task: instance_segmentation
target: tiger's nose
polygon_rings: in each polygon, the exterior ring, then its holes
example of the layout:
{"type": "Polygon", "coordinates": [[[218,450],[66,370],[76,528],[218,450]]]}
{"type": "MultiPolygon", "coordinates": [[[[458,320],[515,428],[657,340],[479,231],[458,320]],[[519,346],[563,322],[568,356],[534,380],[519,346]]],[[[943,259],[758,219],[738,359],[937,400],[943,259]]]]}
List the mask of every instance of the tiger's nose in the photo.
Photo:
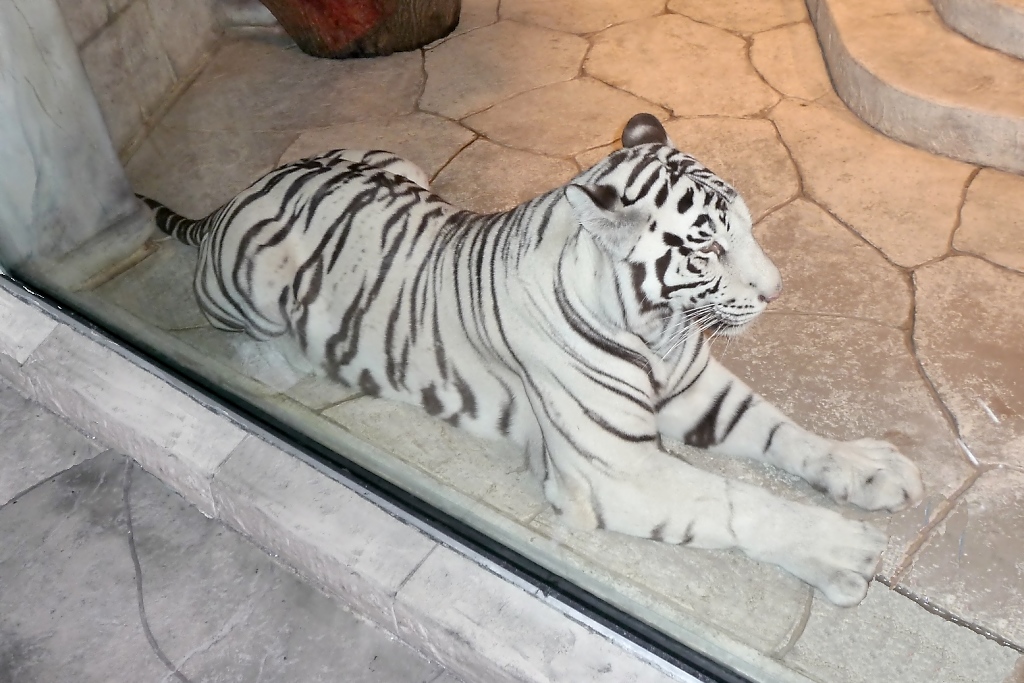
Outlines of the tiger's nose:
{"type": "Polygon", "coordinates": [[[766,294],[764,293],[759,294],[759,300],[764,303],[768,304],[778,299],[781,295],[782,291],[782,287],[781,283],[770,292],[766,294]]]}

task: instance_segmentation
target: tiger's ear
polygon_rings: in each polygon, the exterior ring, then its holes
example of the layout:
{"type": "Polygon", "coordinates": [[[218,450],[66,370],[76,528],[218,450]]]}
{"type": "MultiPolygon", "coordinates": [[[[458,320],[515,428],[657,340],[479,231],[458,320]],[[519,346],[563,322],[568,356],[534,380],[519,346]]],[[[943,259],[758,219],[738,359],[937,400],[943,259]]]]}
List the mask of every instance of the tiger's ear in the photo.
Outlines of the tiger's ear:
{"type": "Polygon", "coordinates": [[[627,123],[623,131],[621,141],[624,148],[632,147],[643,144],[657,144],[673,146],[664,127],[656,117],[648,113],[641,113],[633,116],[627,123]]]}
{"type": "Polygon", "coordinates": [[[603,185],[588,187],[573,183],[568,185],[564,190],[565,196],[572,208],[575,218],[582,227],[597,240],[604,250],[614,257],[621,259],[625,259],[635,245],[638,235],[629,217],[625,215],[624,207],[618,193],[613,186],[603,185]]]}

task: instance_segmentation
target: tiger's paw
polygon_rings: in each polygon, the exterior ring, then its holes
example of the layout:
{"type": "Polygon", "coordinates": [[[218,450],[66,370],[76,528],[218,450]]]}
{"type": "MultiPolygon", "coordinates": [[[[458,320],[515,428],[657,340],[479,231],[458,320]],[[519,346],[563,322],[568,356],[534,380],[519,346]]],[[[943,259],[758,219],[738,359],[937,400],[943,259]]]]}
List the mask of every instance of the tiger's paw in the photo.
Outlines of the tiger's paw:
{"type": "Polygon", "coordinates": [[[851,503],[867,510],[883,510],[896,511],[916,505],[923,497],[923,486],[917,466],[888,442],[872,439],[861,439],[847,442],[834,442],[829,454],[831,463],[822,470],[818,484],[838,501],[851,503]]]}
{"type": "Polygon", "coordinates": [[[794,575],[815,587],[832,603],[844,607],[854,606],[862,601],[888,541],[887,535],[865,522],[849,520],[831,511],[819,510],[820,516],[810,529],[811,535],[792,549],[792,556],[780,564],[794,575]]]}

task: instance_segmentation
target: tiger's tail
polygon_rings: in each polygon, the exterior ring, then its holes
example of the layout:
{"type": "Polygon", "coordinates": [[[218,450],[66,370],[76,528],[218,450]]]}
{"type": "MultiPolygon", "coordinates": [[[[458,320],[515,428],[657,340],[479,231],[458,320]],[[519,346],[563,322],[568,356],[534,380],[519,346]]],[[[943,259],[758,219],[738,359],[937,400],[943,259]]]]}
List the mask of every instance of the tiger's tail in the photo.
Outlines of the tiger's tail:
{"type": "Polygon", "coordinates": [[[153,211],[156,224],[161,231],[187,245],[194,246],[200,246],[208,233],[217,212],[201,219],[193,220],[180,215],[156,200],[137,194],[135,195],[153,211]]]}

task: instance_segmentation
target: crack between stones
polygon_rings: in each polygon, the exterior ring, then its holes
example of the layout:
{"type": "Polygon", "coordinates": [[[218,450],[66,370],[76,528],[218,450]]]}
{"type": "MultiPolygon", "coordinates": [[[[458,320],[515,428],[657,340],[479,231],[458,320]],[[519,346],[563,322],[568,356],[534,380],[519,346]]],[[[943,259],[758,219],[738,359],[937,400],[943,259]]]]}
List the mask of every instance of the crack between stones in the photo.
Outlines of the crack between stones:
{"type": "Polygon", "coordinates": [[[801,198],[798,188],[798,191],[788,198],[766,209],[763,213],[752,220],[752,226],[755,227],[762,223],[766,219],[770,216],[801,198]]]}
{"type": "Polygon", "coordinates": [[[181,683],[192,683],[189,679],[174,665],[162,650],[153,634],[145,611],[142,570],[136,547],[133,530],[131,500],[132,474],[135,462],[130,458],[126,458],[123,488],[123,497],[126,515],[127,534],[129,550],[134,567],[138,609],[141,623],[146,638],[155,654],[169,671],[169,675],[181,683]]]}
{"type": "Polygon", "coordinates": [[[424,683],[435,683],[441,679],[449,671],[445,668],[443,668],[436,675],[432,677],[424,683]]]}
{"type": "Polygon", "coordinates": [[[970,188],[974,181],[981,171],[983,167],[975,167],[968,176],[962,189],[953,228],[950,233],[949,241],[947,247],[947,255],[952,255],[955,251],[954,245],[955,236],[962,224],[963,211],[965,207],[970,188]]]}
{"type": "MultiPolygon", "coordinates": [[[[105,471],[89,492],[82,490],[74,496],[70,509],[65,512],[55,525],[48,530],[42,541],[22,556],[21,560],[28,560],[35,556],[41,549],[47,545],[52,537],[67,524],[71,521],[78,509],[83,499],[89,495],[95,494],[106,481],[105,471]]],[[[28,489],[28,491],[53,480],[58,474],[41,481],[28,489]]],[[[16,504],[16,498],[12,498],[10,504],[16,504]]],[[[62,473],[71,470],[74,466],[64,470],[62,473]]],[[[107,449],[104,453],[113,451],[113,449],[107,449]]]]}
{"type": "Polygon", "coordinates": [[[927,541],[933,532],[946,518],[959,502],[963,496],[985,472],[989,471],[993,467],[982,467],[974,470],[962,484],[939,505],[933,518],[920,530],[915,538],[907,548],[900,563],[890,579],[880,574],[873,577],[878,581],[892,588],[898,585],[900,581],[913,565],[914,557],[927,541]]]}
{"type": "Polygon", "coordinates": [[[693,22],[725,33],[741,39],[745,40],[749,34],[743,33],[736,30],[716,25],[708,21],[695,18],[678,10],[669,10],[670,14],[678,16],[693,22]]]}
{"type": "Polygon", "coordinates": [[[808,24],[814,27],[809,18],[787,22],[768,28],[753,32],[749,34],[751,38],[777,30],[803,24],[808,24]]]}
{"type": "MultiPolygon", "coordinates": [[[[535,512],[524,519],[522,523],[524,527],[529,527],[540,517],[546,512],[546,509],[542,506],[535,512]]],[[[659,448],[662,452],[666,453],[670,452],[665,449],[659,444],[659,448]]]]}
{"type": "MultiPolygon", "coordinates": [[[[581,59],[581,65],[576,75],[570,78],[537,85],[510,95],[489,105],[456,118],[452,118],[446,115],[425,110],[417,110],[424,113],[445,118],[473,132],[477,132],[463,123],[466,119],[489,111],[498,106],[506,103],[514,99],[533,92],[552,86],[575,81],[582,77],[590,77],[583,73],[583,62],[581,59]]],[[[589,46],[584,58],[589,51],[589,46]]]]}
{"type": "MultiPolygon", "coordinates": [[[[924,381],[934,401],[940,409],[948,425],[953,432],[959,444],[965,444],[956,416],[946,404],[921,360],[916,340],[918,291],[915,272],[911,272],[910,284],[911,288],[911,312],[910,325],[905,335],[905,339],[915,363],[918,373],[924,381]]],[[[977,469],[976,464],[972,462],[962,452],[962,455],[969,465],[977,469]]]]}
{"type": "MultiPolygon", "coordinates": [[[[90,458],[74,464],[46,477],[39,481],[16,493],[6,502],[0,505],[0,511],[9,506],[16,504],[18,500],[45,484],[53,481],[61,475],[77,467],[114,451],[111,447],[99,452],[90,458]]],[[[73,456],[78,452],[75,450],[73,456]]]]}
{"type": "Polygon", "coordinates": [[[912,272],[912,267],[903,266],[893,261],[886,252],[877,245],[873,243],[836,214],[832,209],[822,202],[810,196],[805,196],[806,200],[812,203],[826,213],[834,220],[845,228],[859,240],[870,247],[891,266],[904,273],[912,272]]]}
{"type": "Polygon", "coordinates": [[[107,7],[108,11],[107,19],[97,28],[84,39],[82,40],[81,44],[76,45],[76,51],[80,53],[98,38],[101,34],[112,26],[129,10],[132,3],[128,2],[121,9],[111,12],[109,7],[107,7]]]}
{"type": "Polygon", "coordinates": [[[159,251],[160,245],[164,240],[151,238],[141,245],[138,249],[121,260],[98,273],[73,289],[74,292],[90,293],[111,282],[131,270],[141,265],[159,251]]]}
{"type": "MultiPolygon", "coordinates": [[[[567,35],[582,38],[588,45],[582,57],[576,74],[572,77],[541,84],[516,92],[477,110],[455,117],[438,112],[422,109],[418,99],[414,107],[414,111],[444,118],[474,132],[471,128],[463,124],[466,119],[483,113],[520,96],[548,87],[577,80],[582,77],[592,78],[618,90],[622,90],[595,78],[585,72],[584,65],[592,46],[589,40],[578,35],[565,33],[567,35]]],[[[634,97],[640,97],[626,91],[621,91],[634,97]]],[[[510,20],[513,23],[520,23],[510,20]]],[[[544,29],[550,31],[554,29],[544,29]]]]}
{"type": "Polygon", "coordinates": [[[438,170],[430,179],[431,186],[444,170],[464,151],[475,142],[482,138],[479,134],[463,126],[467,130],[472,133],[472,138],[455,152],[438,170]]]}
{"type": "MultiPolygon", "coordinates": [[[[420,48],[425,51],[431,51],[452,40],[472,33],[481,29],[493,26],[503,20],[500,13],[501,0],[498,0],[495,6],[494,19],[488,23],[468,29],[458,34],[451,33],[429,44],[420,48]]],[[[459,30],[457,25],[455,30],[459,30]]]]}
{"type": "Polygon", "coordinates": [[[119,159],[125,167],[144,143],[161,124],[163,120],[170,111],[208,68],[215,58],[230,41],[223,34],[211,45],[210,49],[201,56],[194,68],[179,81],[173,85],[166,97],[162,98],[149,117],[142,111],[142,127],[118,152],[119,159]]]}
{"type": "Polygon", "coordinates": [[[764,75],[757,67],[753,60],[751,55],[754,39],[754,35],[742,36],[745,44],[744,55],[752,70],[767,88],[769,88],[780,100],[761,111],[765,113],[775,107],[780,102],[785,99],[786,95],[773,86],[764,75]]]}
{"type": "Polygon", "coordinates": [[[779,661],[783,660],[796,645],[805,631],[811,615],[813,603],[813,588],[806,586],[805,598],[802,612],[796,623],[785,642],[768,654],[768,656],[773,659],[779,661]]]}
{"type": "Polygon", "coordinates": [[[317,411],[320,414],[337,407],[357,400],[366,397],[366,394],[362,392],[357,392],[356,394],[331,404],[317,411]]]}
{"type": "Polygon", "coordinates": [[[581,36],[586,42],[587,46],[581,59],[576,75],[573,80],[577,80],[588,76],[585,71],[585,66],[590,54],[594,48],[594,36],[597,34],[588,34],[590,35],[581,36]]]}
{"type": "MultiPolygon", "coordinates": [[[[764,119],[770,122],[775,133],[776,139],[785,151],[794,169],[797,180],[797,194],[790,201],[800,198],[813,202],[806,194],[803,173],[792,150],[783,137],[776,121],[771,116],[772,111],[788,98],[783,98],[769,109],[765,112],[764,119]]],[[[767,215],[762,220],[767,217],[767,215]]]]}
{"type": "Polygon", "coordinates": [[[207,329],[211,326],[204,324],[197,324],[197,325],[169,328],[163,328],[163,331],[172,334],[176,333],[180,333],[199,330],[207,329]]]}
{"type": "MultiPolygon", "coordinates": [[[[784,97],[780,101],[767,110],[765,114],[765,119],[771,122],[776,133],[776,138],[786,151],[795,169],[798,181],[798,198],[801,198],[818,207],[863,243],[873,249],[884,261],[897,270],[912,276],[914,269],[945,259],[949,254],[945,254],[921,264],[913,266],[904,266],[892,260],[890,256],[881,248],[873,243],[835,213],[829,206],[813,197],[807,193],[802,171],[796,157],[782,135],[777,123],[771,116],[772,111],[787,100],[805,102],[797,98],[784,97]]],[[[914,302],[912,298],[911,317],[914,312],[914,302]]],[[[912,286],[911,292],[913,297],[914,290],[912,286]]]]}
{"type": "Polygon", "coordinates": [[[421,60],[420,68],[422,77],[420,89],[415,99],[413,107],[413,112],[422,112],[420,104],[425,93],[429,77],[429,74],[426,68],[426,52],[425,48],[421,48],[418,50],[421,60]]]}
{"type": "MultiPolygon", "coordinates": [[[[179,671],[193,658],[208,651],[220,642],[239,626],[247,621],[255,610],[258,602],[269,593],[271,585],[267,584],[260,592],[249,599],[246,604],[237,608],[228,620],[224,622],[220,630],[203,643],[190,650],[182,659],[180,666],[175,668],[179,671]]],[[[166,681],[174,677],[174,672],[170,672],[161,680],[166,681]]]]}
{"type": "Polygon", "coordinates": [[[436,542],[425,555],[401,581],[395,591],[393,596],[397,601],[397,597],[405,586],[419,570],[427,560],[439,546],[436,542]]]}
{"type": "Polygon", "coordinates": [[[663,110],[668,114],[667,122],[686,117],[677,116],[672,108],[667,104],[662,104],[632,92],[624,88],[608,82],[586,70],[586,59],[590,53],[590,47],[585,54],[584,59],[581,63],[580,74],[575,78],[585,77],[600,83],[619,92],[663,110]]]}
{"type": "Polygon", "coordinates": [[[962,256],[974,258],[983,262],[1008,274],[1019,276],[1024,275],[1024,270],[1021,270],[995,262],[984,255],[969,251],[958,249],[954,247],[948,256],[962,256]]]}
{"type": "Polygon", "coordinates": [[[478,134],[478,140],[482,140],[489,143],[507,150],[527,153],[540,158],[558,161],[564,161],[576,165],[575,159],[573,155],[563,156],[557,156],[540,152],[533,150],[517,147],[493,139],[483,134],[478,134]]]}
{"type": "Polygon", "coordinates": [[[891,585],[884,579],[876,577],[878,581],[900,595],[914,602],[927,611],[955,625],[972,631],[1004,647],[1014,650],[1019,653],[1024,654],[1024,646],[1016,643],[981,625],[960,617],[948,610],[932,603],[927,597],[919,596],[903,586],[897,585],[891,585]]]}

